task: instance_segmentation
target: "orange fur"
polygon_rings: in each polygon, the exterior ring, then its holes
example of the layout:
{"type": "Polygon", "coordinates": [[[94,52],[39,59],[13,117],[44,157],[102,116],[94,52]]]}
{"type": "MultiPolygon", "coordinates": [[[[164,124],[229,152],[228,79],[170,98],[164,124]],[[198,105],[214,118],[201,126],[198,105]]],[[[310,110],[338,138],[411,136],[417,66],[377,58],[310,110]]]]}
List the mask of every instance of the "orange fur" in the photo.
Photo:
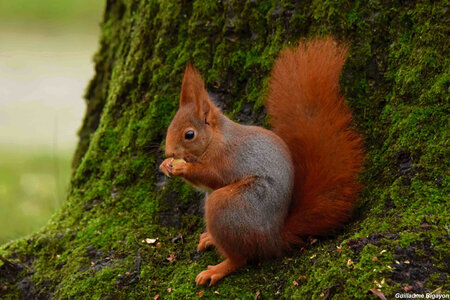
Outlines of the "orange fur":
{"type": "Polygon", "coordinates": [[[272,118],[273,131],[283,139],[291,151],[295,169],[295,182],[294,203],[284,227],[284,238],[289,244],[301,242],[299,236],[327,234],[347,219],[354,205],[361,187],[357,180],[357,175],[361,168],[364,158],[361,137],[349,127],[352,115],[339,91],[339,78],[348,48],[338,45],[332,38],[326,38],[300,43],[297,49],[285,49],[275,63],[270,82],[270,89],[266,104],[268,111],[272,118]]]}

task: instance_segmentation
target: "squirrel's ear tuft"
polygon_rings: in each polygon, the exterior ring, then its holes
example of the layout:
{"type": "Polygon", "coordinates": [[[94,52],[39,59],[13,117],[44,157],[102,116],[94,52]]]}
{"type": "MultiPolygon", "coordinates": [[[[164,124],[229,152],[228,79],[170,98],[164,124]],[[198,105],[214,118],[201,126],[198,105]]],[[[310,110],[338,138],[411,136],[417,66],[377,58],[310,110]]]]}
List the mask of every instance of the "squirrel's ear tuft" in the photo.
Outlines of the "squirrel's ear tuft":
{"type": "Polygon", "coordinates": [[[204,87],[204,83],[198,70],[193,66],[189,64],[186,67],[183,79],[182,84],[180,99],[180,107],[187,104],[196,103],[205,89],[204,87]]]}
{"type": "Polygon", "coordinates": [[[214,104],[210,100],[207,92],[204,85],[204,82],[199,72],[195,67],[191,65],[187,65],[184,75],[182,85],[180,97],[180,107],[191,104],[194,104],[195,110],[199,118],[205,119],[205,123],[209,124],[213,117],[213,113],[216,110],[214,104]]]}

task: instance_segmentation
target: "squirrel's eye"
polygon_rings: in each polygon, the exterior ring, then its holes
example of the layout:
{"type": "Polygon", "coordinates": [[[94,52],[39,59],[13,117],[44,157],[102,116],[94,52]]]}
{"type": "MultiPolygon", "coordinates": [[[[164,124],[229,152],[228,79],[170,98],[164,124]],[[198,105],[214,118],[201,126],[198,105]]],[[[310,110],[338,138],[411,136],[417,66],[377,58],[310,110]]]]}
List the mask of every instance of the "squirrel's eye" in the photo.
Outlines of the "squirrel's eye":
{"type": "Polygon", "coordinates": [[[195,134],[196,133],[192,130],[190,130],[186,132],[185,135],[185,139],[188,140],[192,140],[194,138],[195,134]]]}

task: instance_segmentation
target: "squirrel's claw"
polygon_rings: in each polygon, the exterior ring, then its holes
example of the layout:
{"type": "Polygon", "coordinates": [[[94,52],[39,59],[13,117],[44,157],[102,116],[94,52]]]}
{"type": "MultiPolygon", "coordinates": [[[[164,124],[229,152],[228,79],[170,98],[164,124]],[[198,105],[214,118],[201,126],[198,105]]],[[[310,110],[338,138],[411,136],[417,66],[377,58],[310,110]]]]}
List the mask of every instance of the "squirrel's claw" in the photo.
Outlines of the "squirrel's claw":
{"type": "Polygon", "coordinates": [[[167,158],[167,159],[163,161],[159,167],[160,169],[166,176],[171,177],[171,171],[172,167],[171,162],[172,158],[167,158]]]}
{"type": "Polygon", "coordinates": [[[242,258],[235,260],[227,259],[217,265],[213,266],[208,266],[208,270],[203,271],[197,275],[196,280],[196,285],[204,285],[210,280],[209,286],[211,286],[228,274],[234,271],[246,263],[246,259],[242,258]]]}
{"type": "Polygon", "coordinates": [[[213,241],[209,234],[206,232],[200,236],[200,238],[199,243],[197,248],[199,251],[203,251],[207,248],[214,245],[213,241]]]}
{"type": "Polygon", "coordinates": [[[162,162],[159,168],[165,175],[169,177],[174,176],[184,176],[187,172],[187,163],[179,163],[175,165],[172,164],[173,160],[173,158],[168,158],[162,162]]]}
{"type": "Polygon", "coordinates": [[[174,176],[182,176],[186,174],[187,172],[187,163],[178,163],[175,165],[173,165],[173,158],[167,158],[167,159],[163,161],[159,167],[162,172],[167,176],[169,177],[174,176]]]}
{"type": "Polygon", "coordinates": [[[203,285],[210,281],[209,286],[215,285],[214,284],[225,276],[226,275],[214,269],[214,265],[213,268],[203,271],[197,275],[196,280],[196,284],[199,285],[203,285]]]}

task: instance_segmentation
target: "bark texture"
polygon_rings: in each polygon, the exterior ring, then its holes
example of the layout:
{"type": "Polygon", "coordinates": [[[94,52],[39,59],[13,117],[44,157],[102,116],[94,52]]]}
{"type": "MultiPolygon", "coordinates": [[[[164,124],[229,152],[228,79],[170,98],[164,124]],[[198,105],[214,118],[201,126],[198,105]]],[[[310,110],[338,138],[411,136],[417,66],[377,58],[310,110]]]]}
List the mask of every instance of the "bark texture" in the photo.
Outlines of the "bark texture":
{"type": "Polygon", "coordinates": [[[86,97],[88,106],[73,164],[73,174],[65,204],[42,230],[26,238],[0,246],[0,254],[6,261],[0,263],[0,298],[71,298],[118,299],[218,297],[235,298],[366,299],[368,289],[377,288],[390,297],[397,292],[423,293],[434,291],[450,292],[448,275],[449,261],[449,139],[449,35],[448,1],[246,1],[107,0],[99,49],[95,57],[96,73],[87,90],[86,97]],[[296,44],[299,38],[331,35],[350,44],[350,54],[341,79],[341,88],[354,112],[354,126],[364,135],[368,156],[361,180],[366,187],[351,222],[331,238],[316,240],[279,261],[246,266],[213,288],[195,286],[195,276],[209,264],[216,264],[221,259],[212,251],[201,253],[194,250],[204,225],[200,210],[200,195],[179,180],[167,180],[157,170],[163,154],[163,140],[166,129],[177,108],[183,69],[188,62],[195,64],[202,73],[212,97],[231,118],[242,123],[268,125],[263,106],[269,73],[274,60],[282,47],[296,44]]]}

